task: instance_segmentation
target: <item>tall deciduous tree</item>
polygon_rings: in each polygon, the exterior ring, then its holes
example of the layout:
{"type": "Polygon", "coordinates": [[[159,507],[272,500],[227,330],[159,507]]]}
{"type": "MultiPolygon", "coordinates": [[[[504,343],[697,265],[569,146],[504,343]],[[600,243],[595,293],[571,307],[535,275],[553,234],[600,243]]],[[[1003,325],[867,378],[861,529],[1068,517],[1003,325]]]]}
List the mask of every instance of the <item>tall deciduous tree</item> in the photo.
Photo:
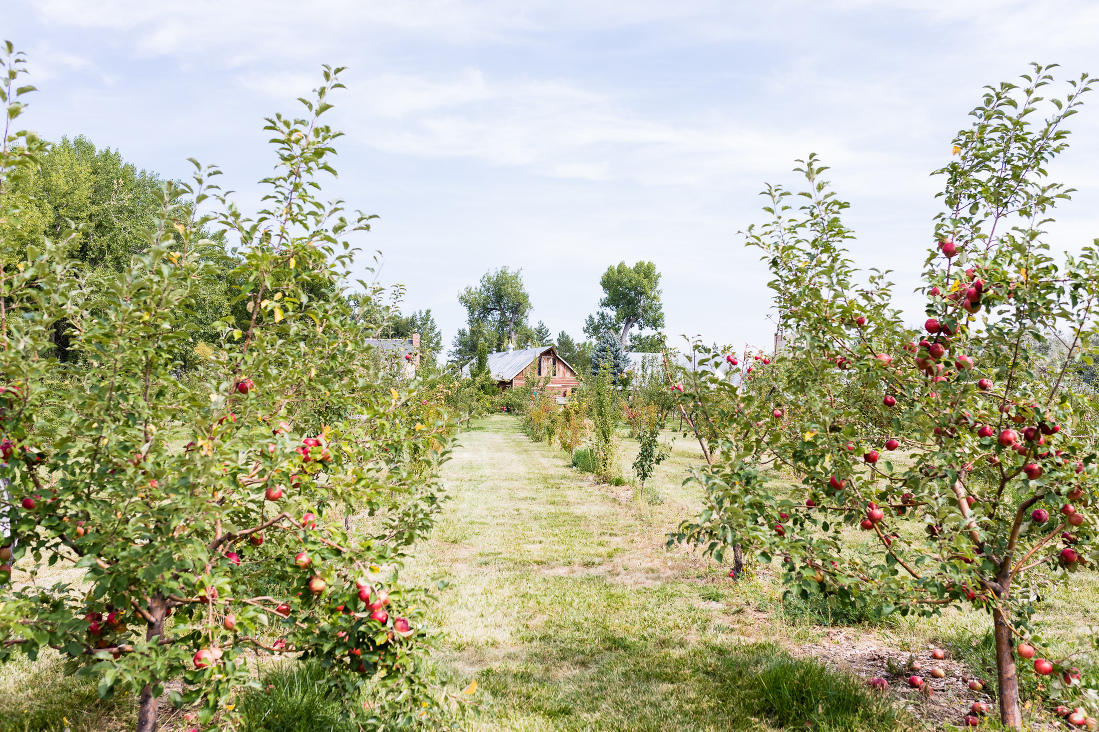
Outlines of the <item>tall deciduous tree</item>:
{"type": "Polygon", "coordinates": [[[510,271],[507,266],[485,274],[477,287],[467,287],[459,297],[460,302],[466,309],[469,324],[482,323],[494,331],[507,337],[507,342],[516,344],[519,327],[525,325],[527,317],[532,307],[529,295],[526,291],[521,276],[521,270],[510,271]]]}
{"type": "MultiPolygon", "coordinates": [[[[629,333],[635,327],[654,330],[664,327],[664,316],[661,303],[660,274],[652,262],[640,261],[630,268],[624,261],[615,266],[609,267],[602,277],[600,283],[605,293],[599,304],[602,312],[589,318],[585,328],[600,331],[607,329],[613,324],[618,333],[619,342],[624,349],[629,343],[629,333]]],[[[599,333],[589,332],[589,336],[597,337],[599,333]]]]}

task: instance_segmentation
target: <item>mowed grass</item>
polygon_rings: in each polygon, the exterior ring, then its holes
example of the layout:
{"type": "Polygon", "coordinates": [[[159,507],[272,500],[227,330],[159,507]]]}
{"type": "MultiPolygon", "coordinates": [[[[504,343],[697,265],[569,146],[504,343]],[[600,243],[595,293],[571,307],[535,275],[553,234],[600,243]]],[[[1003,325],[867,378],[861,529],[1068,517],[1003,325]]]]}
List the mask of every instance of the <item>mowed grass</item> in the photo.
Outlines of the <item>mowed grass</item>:
{"type": "Polygon", "coordinates": [[[491,417],[462,435],[460,448],[444,471],[452,498],[441,522],[409,570],[421,580],[438,577],[449,581],[432,616],[445,638],[437,660],[458,685],[477,679],[482,712],[467,725],[474,730],[640,730],[895,729],[898,723],[886,703],[869,695],[861,681],[828,670],[814,660],[794,660],[776,641],[790,634],[787,624],[772,622],[756,608],[774,600],[766,581],[754,580],[734,586],[719,567],[685,549],[664,549],[665,532],[698,507],[698,496],[680,484],[697,451],[682,445],[651,482],[665,500],[657,506],[630,500],[630,489],[597,485],[569,465],[567,454],[526,439],[513,417],[491,417]]]}

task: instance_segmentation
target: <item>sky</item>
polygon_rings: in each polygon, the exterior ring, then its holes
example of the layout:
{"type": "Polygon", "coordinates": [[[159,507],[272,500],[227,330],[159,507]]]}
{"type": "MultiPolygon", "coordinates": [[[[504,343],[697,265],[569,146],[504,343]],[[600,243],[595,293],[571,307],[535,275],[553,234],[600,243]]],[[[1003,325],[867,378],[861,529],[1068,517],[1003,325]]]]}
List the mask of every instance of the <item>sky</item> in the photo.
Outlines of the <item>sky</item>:
{"type": "MultiPolygon", "coordinates": [[[[740,232],[766,220],[758,193],[767,182],[796,187],[795,161],[816,152],[825,164],[837,195],[852,203],[845,220],[858,234],[849,249],[859,268],[893,269],[899,304],[913,323],[923,318],[915,290],[931,239],[941,181],[929,174],[950,161],[952,140],[987,85],[1016,79],[1033,62],[1060,64],[1059,80],[1099,72],[1099,3],[1092,0],[924,2],[916,0],[731,0],[466,2],[459,0],[162,0],[38,0],[5,9],[3,36],[27,53],[36,93],[23,122],[50,140],[81,135],[166,178],[187,177],[190,158],[219,165],[240,206],[254,211],[275,159],[262,128],[265,115],[299,112],[295,100],[319,84],[321,64],[347,67],[327,122],[347,134],[338,141],[338,179],[325,181],[325,194],[380,218],[357,240],[362,269],[381,251],[380,283],[405,286],[404,310],[432,309],[448,344],[465,319],[457,294],[496,267],[520,268],[534,307],[532,320],[577,337],[602,296],[598,278],[613,263],[652,260],[661,272],[666,329],[674,344],[683,333],[721,344],[768,346],[773,338],[767,268],[740,232]]],[[[1052,178],[1078,190],[1050,228],[1051,245],[1074,251],[1099,237],[1099,87],[1071,123],[1071,148],[1049,168],[1052,178]]]]}

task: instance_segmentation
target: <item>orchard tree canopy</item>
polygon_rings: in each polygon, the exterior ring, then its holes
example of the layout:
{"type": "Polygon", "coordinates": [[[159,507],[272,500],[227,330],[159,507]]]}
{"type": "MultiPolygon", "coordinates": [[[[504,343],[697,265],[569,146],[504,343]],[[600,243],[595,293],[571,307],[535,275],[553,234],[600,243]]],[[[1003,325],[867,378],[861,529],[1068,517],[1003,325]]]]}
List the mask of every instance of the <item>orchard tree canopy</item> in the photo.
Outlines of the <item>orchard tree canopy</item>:
{"type": "Polygon", "coordinates": [[[590,337],[597,338],[599,333],[588,331],[608,329],[612,326],[617,330],[620,344],[624,349],[629,343],[629,333],[635,327],[656,330],[664,327],[664,316],[661,303],[660,274],[652,262],[640,261],[630,268],[624,261],[615,266],[609,267],[601,278],[600,283],[605,293],[599,304],[602,311],[595,316],[589,316],[585,329],[590,337]]]}
{"type": "Polygon", "coordinates": [[[1099,248],[1087,245],[1077,254],[1054,258],[1046,229],[1056,205],[1068,199],[1070,191],[1046,178],[1052,159],[1067,148],[1065,122],[1079,107],[1090,77],[1070,82],[1062,99],[1051,96],[1049,70],[1038,66],[1020,83],[987,87],[982,103],[971,113],[974,123],[954,137],[954,159],[937,173],[944,178],[943,209],[935,218],[923,279],[926,320],[918,330],[908,327],[895,307],[887,271],[858,272],[843,246],[854,234],[841,223],[846,204],[831,192],[813,155],[798,169],[806,178],[799,208],[791,191],[767,187],[769,223],[748,229],[748,244],[760,248],[774,276],[769,284],[791,340],[778,358],[740,367],[735,356],[698,345],[702,366],[679,399],[702,423],[708,464],[694,474],[707,493],[699,518],[683,523],[672,540],[696,542],[719,557],[727,545],[752,549],[765,565],[775,558],[790,595],[820,596],[830,605],[866,609],[876,615],[934,615],[954,605],[988,612],[994,633],[1000,718],[1005,727],[1020,727],[1019,675],[1035,673],[1050,692],[1069,703],[1079,691],[1070,659],[1052,656],[1034,619],[1038,597],[1073,571],[1098,566],[1099,461],[1095,395],[1071,366],[1099,359],[1099,248]],[[1064,331],[1064,357],[1050,358],[1031,346],[1064,331]],[[771,465],[800,480],[800,486],[776,485],[761,473],[771,465]],[[863,540],[852,550],[844,529],[861,528],[863,540]],[[727,378],[742,367],[743,380],[727,378]]]}

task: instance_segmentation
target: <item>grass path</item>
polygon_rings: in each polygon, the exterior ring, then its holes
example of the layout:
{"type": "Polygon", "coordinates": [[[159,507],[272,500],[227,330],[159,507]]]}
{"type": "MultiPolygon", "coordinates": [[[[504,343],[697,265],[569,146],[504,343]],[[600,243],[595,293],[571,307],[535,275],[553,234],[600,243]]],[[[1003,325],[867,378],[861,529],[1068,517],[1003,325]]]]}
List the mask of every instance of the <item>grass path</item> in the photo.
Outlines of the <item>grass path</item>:
{"type": "MultiPolygon", "coordinates": [[[[743,679],[776,652],[773,646],[746,643],[766,639],[771,630],[749,601],[726,596],[731,586],[717,567],[686,552],[664,550],[664,534],[698,501],[677,485],[689,460],[684,449],[663,467],[664,478],[656,480],[665,502],[653,507],[627,501],[628,489],[596,485],[566,464],[564,454],[527,440],[514,419],[494,416],[461,436],[461,445],[444,471],[453,500],[411,571],[420,578],[439,577],[450,581],[433,618],[447,638],[439,659],[460,684],[477,678],[485,711],[471,726],[479,730],[615,729],[648,730],[770,729],[767,723],[745,714],[743,679]]],[[[736,594],[742,598],[752,593],[743,585],[736,594]]]]}

